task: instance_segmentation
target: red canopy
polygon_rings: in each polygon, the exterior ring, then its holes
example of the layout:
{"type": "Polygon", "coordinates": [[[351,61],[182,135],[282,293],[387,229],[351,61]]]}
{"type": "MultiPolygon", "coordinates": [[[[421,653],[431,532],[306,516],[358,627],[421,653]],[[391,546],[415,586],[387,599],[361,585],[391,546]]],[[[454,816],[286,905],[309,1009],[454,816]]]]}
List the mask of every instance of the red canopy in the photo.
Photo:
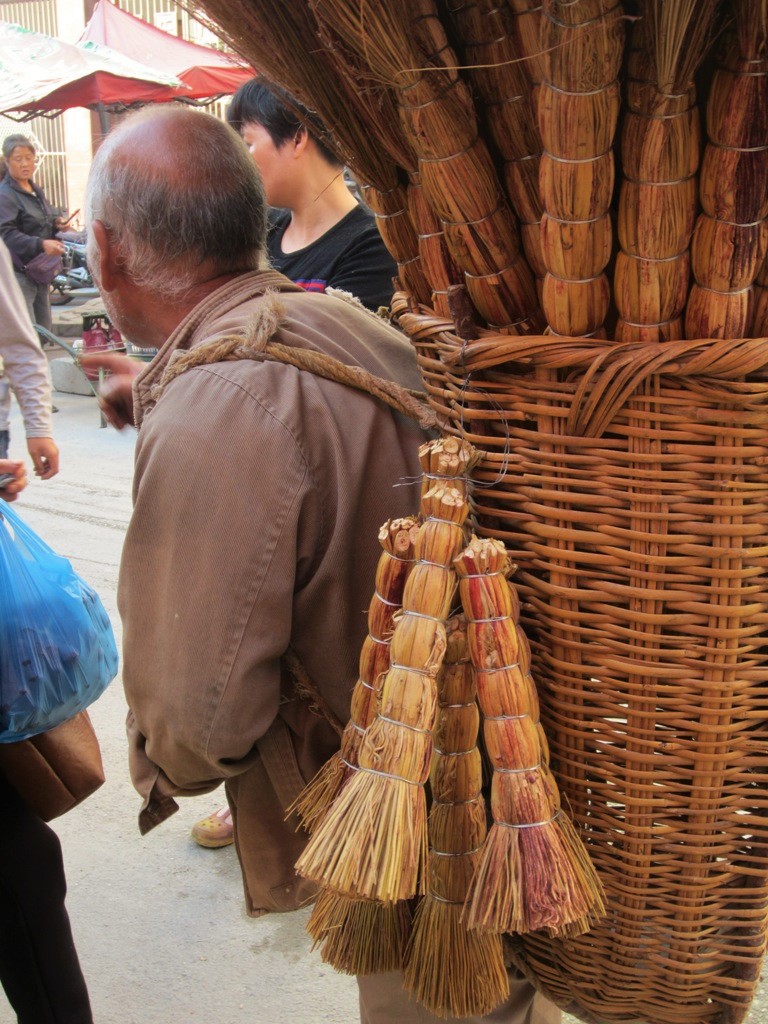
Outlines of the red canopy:
{"type": "Polygon", "coordinates": [[[20,26],[0,20],[0,111],[23,114],[25,119],[42,112],[49,113],[76,106],[125,106],[136,103],[166,102],[179,98],[188,90],[177,77],[132,60],[104,46],[91,43],[72,45],[50,36],[25,29],[20,26]]]}
{"type": "Polygon", "coordinates": [[[182,40],[117,7],[109,0],[97,0],[93,13],[78,42],[90,41],[108,46],[122,54],[153,68],[172,74],[185,83],[188,88],[183,93],[183,99],[208,99],[221,95],[229,95],[254,75],[253,69],[242,64],[235,58],[210,48],[182,40]]]}

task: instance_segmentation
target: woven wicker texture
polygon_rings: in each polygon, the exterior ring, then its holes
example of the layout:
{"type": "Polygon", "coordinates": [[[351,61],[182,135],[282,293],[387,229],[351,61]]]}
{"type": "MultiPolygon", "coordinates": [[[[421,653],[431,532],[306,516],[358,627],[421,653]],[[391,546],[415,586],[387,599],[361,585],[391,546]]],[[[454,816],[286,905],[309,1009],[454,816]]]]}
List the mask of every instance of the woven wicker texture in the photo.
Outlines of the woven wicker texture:
{"type": "Polygon", "coordinates": [[[768,504],[768,340],[621,345],[577,339],[487,337],[464,344],[451,331],[451,323],[402,311],[400,322],[413,338],[433,403],[455,431],[487,452],[476,472],[479,533],[504,539],[519,565],[515,580],[526,599],[522,620],[529,636],[555,776],[608,893],[608,917],[587,935],[566,942],[532,934],[516,941],[520,962],[559,1004],[584,1020],[670,1024],[736,1024],[747,1012],[764,950],[768,885],[767,651],[763,639],[768,601],[766,512],[768,504]]]}

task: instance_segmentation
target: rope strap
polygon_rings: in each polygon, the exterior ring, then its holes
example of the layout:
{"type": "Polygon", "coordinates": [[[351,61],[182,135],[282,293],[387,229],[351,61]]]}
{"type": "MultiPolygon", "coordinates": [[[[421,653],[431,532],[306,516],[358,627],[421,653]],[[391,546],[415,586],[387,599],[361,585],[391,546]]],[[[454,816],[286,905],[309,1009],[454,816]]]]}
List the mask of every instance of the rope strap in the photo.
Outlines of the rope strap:
{"type": "Polygon", "coordinates": [[[438,427],[437,414],[427,405],[424,393],[410,389],[379,377],[359,366],[347,365],[322,352],[299,348],[270,340],[281,326],[285,316],[285,310],[275,293],[267,291],[261,301],[260,307],[246,325],[243,333],[228,335],[175,354],[169,363],[157,387],[158,394],[173,380],[189,369],[220,362],[247,359],[282,363],[369,394],[428,429],[438,427]]]}

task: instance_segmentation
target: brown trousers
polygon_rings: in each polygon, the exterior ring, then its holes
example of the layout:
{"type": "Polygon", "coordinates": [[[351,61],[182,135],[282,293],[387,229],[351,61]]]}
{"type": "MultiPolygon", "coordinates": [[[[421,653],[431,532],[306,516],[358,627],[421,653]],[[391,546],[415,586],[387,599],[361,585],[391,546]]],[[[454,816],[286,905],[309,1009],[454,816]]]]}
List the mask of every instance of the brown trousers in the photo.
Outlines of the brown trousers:
{"type": "MultiPolygon", "coordinates": [[[[445,1019],[434,1016],[416,1002],[402,987],[402,976],[398,973],[357,977],[360,996],[360,1024],[445,1024],[445,1019]]],[[[561,1024],[561,1012],[554,1004],[539,993],[513,969],[510,973],[510,996],[507,1002],[488,1015],[481,1017],[451,1018],[451,1024],[534,1024],[561,1024]]]]}

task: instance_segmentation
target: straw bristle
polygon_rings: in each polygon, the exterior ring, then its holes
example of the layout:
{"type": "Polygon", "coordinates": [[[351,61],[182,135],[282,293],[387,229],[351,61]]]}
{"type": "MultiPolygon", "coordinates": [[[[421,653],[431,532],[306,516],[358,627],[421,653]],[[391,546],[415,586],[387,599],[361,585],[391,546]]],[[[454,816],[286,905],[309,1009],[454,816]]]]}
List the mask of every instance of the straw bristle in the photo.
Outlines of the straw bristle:
{"type": "Polygon", "coordinates": [[[374,592],[368,611],[368,635],[363,642],[359,662],[359,676],[352,693],[351,716],[342,736],[341,750],[331,757],[288,809],[297,813],[305,830],[312,833],[320,822],[348,777],[357,768],[360,743],[366,728],[370,725],[378,710],[382,679],[389,666],[389,651],[395,615],[400,608],[407,579],[413,560],[414,546],[418,532],[418,521],[414,516],[388,520],[380,529],[378,539],[383,550],[377,565],[374,592]]]}
{"type": "Polygon", "coordinates": [[[296,812],[303,827],[310,834],[324,816],[336,797],[344,781],[345,775],[345,768],[340,751],[336,752],[326,762],[289,808],[287,813],[296,812]]]}
{"type": "MultiPolygon", "coordinates": [[[[734,38],[727,42],[711,84],[707,113],[708,144],[702,167],[700,191],[704,211],[697,222],[691,246],[692,266],[695,278],[687,304],[685,324],[686,337],[746,337],[752,332],[756,297],[753,285],[765,258],[768,244],[768,225],[764,219],[768,210],[768,168],[766,161],[768,142],[768,67],[764,60],[744,58],[734,38]],[[713,199],[727,189],[731,190],[734,216],[729,216],[729,206],[713,199]],[[727,167],[730,174],[726,180],[713,181],[713,174],[727,167]]],[[[759,16],[752,21],[742,6],[737,12],[755,28],[759,28],[759,16]]],[[[757,52],[762,47],[758,39],[749,46],[757,52]]]]}
{"type": "Polygon", "coordinates": [[[427,895],[417,907],[405,971],[405,986],[431,1013],[441,1017],[474,1017],[487,1015],[509,996],[509,978],[504,962],[501,934],[476,931],[469,931],[461,919],[462,907],[427,895]]]}
{"type": "Polygon", "coordinates": [[[313,948],[320,947],[321,958],[339,972],[356,975],[368,975],[401,970],[405,962],[406,950],[411,930],[411,911],[409,902],[383,903],[370,900],[351,899],[329,890],[322,890],[317,897],[307,925],[307,931],[314,941],[313,948]]]}
{"type": "Polygon", "coordinates": [[[427,812],[423,788],[406,780],[360,770],[348,782],[321,823],[295,866],[298,873],[352,898],[363,897],[380,901],[400,901],[424,891],[427,859],[427,812]]]}
{"type": "Polygon", "coordinates": [[[465,918],[468,927],[498,932],[525,933],[545,928],[550,935],[573,936],[588,930],[605,912],[602,891],[578,835],[569,819],[560,811],[554,820],[531,827],[512,827],[497,822],[490,829],[467,903],[465,918]],[[564,906],[569,908],[567,914],[562,913],[564,906]]]}
{"type": "Polygon", "coordinates": [[[379,714],[366,729],[358,753],[358,768],[315,831],[296,866],[297,872],[348,896],[387,901],[401,901],[425,890],[427,867],[427,824],[425,783],[429,775],[437,701],[436,679],[446,651],[446,622],[457,583],[451,566],[464,542],[464,525],[469,509],[465,490],[439,482],[421,495],[420,512],[424,520],[414,540],[413,551],[415,561],[403,590],[402,613],[396,623],[390,645],[391,666],[382,684],[379,714]]]}
{"type": "Polygon", "coordinates": [[[621,102],[617,78],[622,56],[624,31],[619,9],[598,0],[586,0],[575,5],[549,0],[543,5],[542,46],[547,52],[544,81],[540,89],[538,113],[544,152],[540,166],[540,191],[546,216],[541,223],[541,253],[547,271],[542,284],[541,301],[551,333],[573,336],[592,335],[602,330],[610,306],[610,287],[604,271],[610,258],[612,228],[608,210],[613,189],[614,170],[612,144],[621,102]]]}
{"type": "Polygon", "coordinates": [[[660,93],[678,93],[688,88],[704,54],[711,41],[713,23],[719,0],[675,0],[674,4],[665,0],[644,0],[641,4],[641,14],[654,65],[656,82],[660,93]]]}

